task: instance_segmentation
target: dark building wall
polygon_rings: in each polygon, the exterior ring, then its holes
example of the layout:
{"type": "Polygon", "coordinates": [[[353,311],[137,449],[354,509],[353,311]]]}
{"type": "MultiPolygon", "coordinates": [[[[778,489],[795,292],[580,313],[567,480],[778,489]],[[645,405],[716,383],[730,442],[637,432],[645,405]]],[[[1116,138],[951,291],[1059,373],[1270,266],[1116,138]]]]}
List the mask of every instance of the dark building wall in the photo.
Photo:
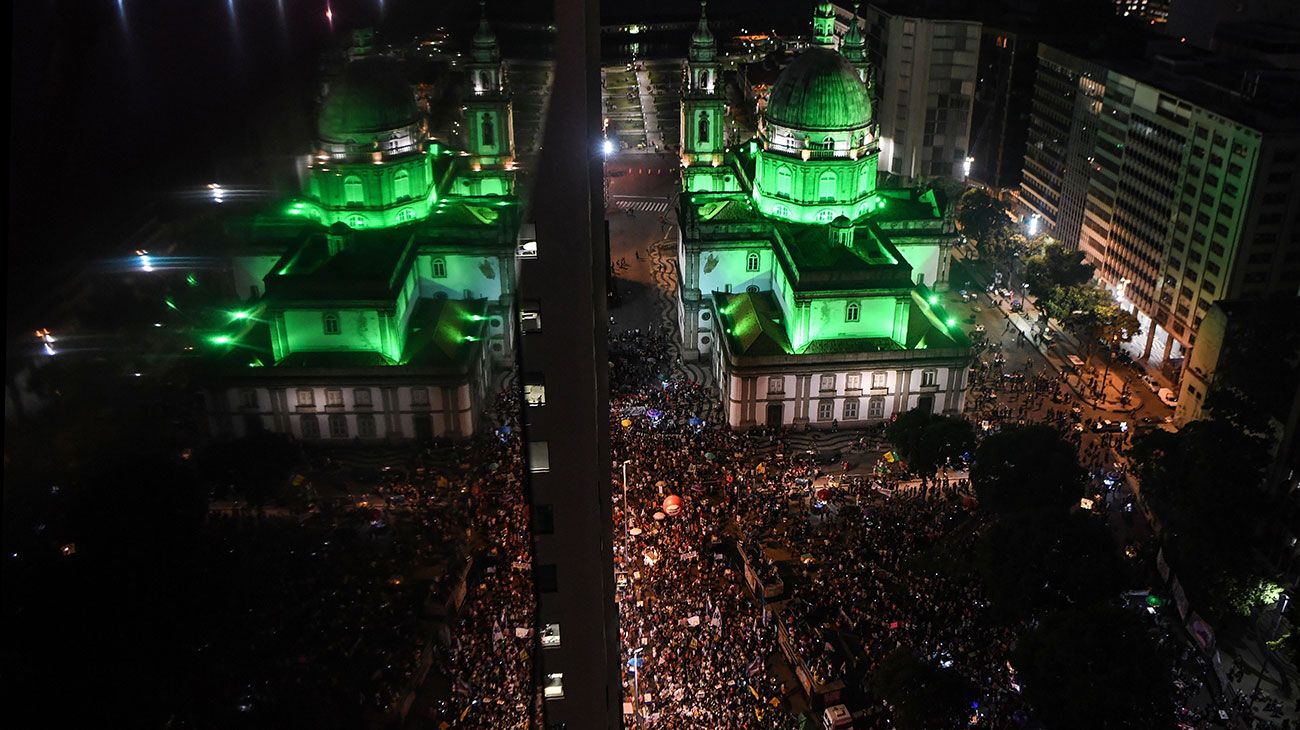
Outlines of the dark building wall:
{"type": "Polygon", "coordinates": [[[1021,180],[1037,64],[1037,40],[1035,36],[985,25],[982,30],[971,132],[972,178],[996,189],[1016,188],[1021,180]]]}
{"type": "Polygon", "coordinates": [[[521,375],[525,382],[544,382],[545,405],[525,408],[525,434],[529,456],[529,497],[533,507],[538,632],[558,624],[560,646],[538,649],[539,695],[555,675],[562,675],[562,696],[542,700],[547,728],[606,730],[621,726],[621,706],[618,631],[611,536],[612,513],[610,473],[605,245],[603,232],[602,163],[597,147],[601,134],[599,59],[599,3],[595,0],[556,0],[556,67],[534,197],[538,256],[522,260],[519,281],[520,308],[540,316],[540,327],[522,336],[521,375]]]}

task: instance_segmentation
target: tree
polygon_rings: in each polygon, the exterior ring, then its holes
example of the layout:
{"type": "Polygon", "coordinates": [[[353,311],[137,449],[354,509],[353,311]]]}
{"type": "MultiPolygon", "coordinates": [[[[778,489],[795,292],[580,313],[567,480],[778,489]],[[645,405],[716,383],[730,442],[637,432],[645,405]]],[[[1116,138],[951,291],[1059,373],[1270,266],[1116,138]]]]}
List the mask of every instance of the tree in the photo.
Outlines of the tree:
{"type": "Polygon", "coordinates": [[[895,445],[913,473],[919,476],[932,476],[945,462],[957,460],[974,447],[974,435],[972,425],[963,418],[931,414],[917,408],[899,415],[887,428],[887,435],[895,445]]]}
{"type": "Polygon", "coordinates": [[[999,611],[1015,617],[1029,618],[1043,609],[1087,605],[1117,594],[1121,588],[1120,576],[1123,568],[1110,533],[1105,524],[1091,514],[1047,509],[1021,512],[998,517],[979,539],[975,557],[985,590],[999,611]]]}
{"type": "Polygon", "coordinates": [[[1014,245],[1011,240],[1015,232],[1015,226],[1009,215],[1005,205],[980,188],[972,188],[962,195],[957,205],[956,217],[963,234],[974,240],[977,249],[983,257],[996,261],[1005,261],[1014,249],[1014,245]]]}
{"type": "Polygon", "coordinates": [[[1069,286],[1057,286],[1052,289],[1045,301],[1039,301],[1046,312],[1082,341],[1090,354],[1097,343],[1106,343],[1108,348],[1112,348],[1141,334],[1141,325],[1135,314],[1121,308],[1119,304],[1107,290],[1086,283],[1069,286]]]}
{"type": "Polygon", "coordinates": [[[1048,237],[1047,242],[1041,254],[1033,256],[1026,260],[1026,277],[1029,284],[1030,292],[1041,299],[1048,297],[1056,287],[1068,288],[1090,282],[1094,270],[1092,266],[1084,262],[1084,255],[1082,251],[1068,249],[1048,237]]]}
{"type": "Polygon", "coordinates": [[[907,647],[899,646],[882,660],[871,674],[868,685],[872,692],[891,706],[895,726],[904,730],[946,730],[958,726],[976,694],[969,682],[951,668],[942,668],[919,658],[907,647]]]}
{"type": "Polygon", "coordinates": [[[1239,430],[1228,421],[1194,421],[1175,434],[1157,430],[1138,438],[1130,454],[1144,498],[1161,521],[1167,557],[1193,601],[1210,621],[1236,614],[1248,614],[1265,594],[1259,589],[1273,574],[1258,556],[1260,516],[1274,513],[1269,496],[1260,488],[1268,458],[1267,442],[1239,430]]]}
{"type": "Polygon", "coordinates": [[[971,472],[971,481],[981,506],[995,513],[1004,514],[1026,509],[1047,508],[1063,509],[1080,498],[1085,471],[1079,466],[1076,447],[1064,440],[1056,429],[1041,425],[1009,427],[983,440],[976,451],[971,472]]]}
{"type": "Polygon", "coordinates": [[[1152,728],[1173,726],[1173,690],[1168,662],[1161,656],[1140,616],[1122,609],[1100,605],[1087,608],[1065,610],[1048,615],[1020,641],[1011,658],[1025,696],[1043,726],[1057,730],[1091,730],[1095,728],[1152,728]]]}

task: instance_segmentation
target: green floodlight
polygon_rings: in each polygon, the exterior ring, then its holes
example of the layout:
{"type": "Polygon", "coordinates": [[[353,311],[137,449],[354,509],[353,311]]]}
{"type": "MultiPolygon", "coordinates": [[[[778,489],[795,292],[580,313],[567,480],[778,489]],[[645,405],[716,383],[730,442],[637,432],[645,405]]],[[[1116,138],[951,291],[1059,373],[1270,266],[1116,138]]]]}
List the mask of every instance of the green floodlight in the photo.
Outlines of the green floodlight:
{"type": "Polygon", "coordinates": [[[928,302],[932,305],[936,305],[938,303],[938,299],[937,295],[931,294],[928,298],[928,302]]]}
{"type": "Polygon", "coordinates": [[[226,345],[231,344],[232,338],[227,335],[216,335],[209,338],[209,342],[216,345],[226,345]]]}
{"type": "Polygon", "coordinates": [[[186,282],[189,286],[194,287],[198,286],[199,283],[198,280],[194,274],[189,274],[186,278],[186,282]]]}
{"type": "Polygon", "coordinates": [[[954,317],[949,317],[946,322],[948,327],[952,327],[956,325],[957,321],[954,317]]]}
{"type": "Polygon", "coordinates": [[[231,318],[235,320],[245,320],[250,318],[251,314],[247,311],[240,310],[231,313],[231,318]]]}

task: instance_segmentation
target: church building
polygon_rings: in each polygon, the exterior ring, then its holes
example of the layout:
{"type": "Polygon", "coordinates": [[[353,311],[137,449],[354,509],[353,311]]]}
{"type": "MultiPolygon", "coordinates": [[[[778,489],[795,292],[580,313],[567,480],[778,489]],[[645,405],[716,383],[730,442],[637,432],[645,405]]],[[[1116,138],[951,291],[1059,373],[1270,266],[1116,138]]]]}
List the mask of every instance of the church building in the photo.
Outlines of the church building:
{"type": "Polygon", "coordinates": [[[217,353],[205,363],[206,398],[211,430],[215,437],[238,437],[266,429],[304,439],[419,439],[472,434],[479,426],[483,407],[490,398],[494,373],[513,364],[515,345],[511,318],[519,226],[511,97],[495,37],[484,18],[475,36],[465,72],[465,149],[454,149],[431,138],[413,92],[398,61],[371,52],[368,33],[357,33],[348,63],[330,85],[318,113],[316,141],[303,169],[303,193],[244,223],[242,239],[228,245],[229,290],[236,296],[226,329],[208,338],[217,353]]]}
{"type": "Polygon", "coordinates": [[[861,425],[879,422],[913,408],[953,414],[961,411],[972,347],[959,322],[942,308],[940,293],[947,290],[952,249],[957,242],[951,203],[934,188],[877,189],[878,126],[873,114],[873,77],[859,23],[852,23],[836,49],[831,3],[819,3],[814,14],[814,45],[800,52],[776,78],[753,140],[733,141],[725,138],[726,98],[715,41],[703,11],[690,45],[681,110],[683,191],[679,197],[678,322],[687,359],[709,361],[718,381],[725,412],[732,427],[861,425]]]}

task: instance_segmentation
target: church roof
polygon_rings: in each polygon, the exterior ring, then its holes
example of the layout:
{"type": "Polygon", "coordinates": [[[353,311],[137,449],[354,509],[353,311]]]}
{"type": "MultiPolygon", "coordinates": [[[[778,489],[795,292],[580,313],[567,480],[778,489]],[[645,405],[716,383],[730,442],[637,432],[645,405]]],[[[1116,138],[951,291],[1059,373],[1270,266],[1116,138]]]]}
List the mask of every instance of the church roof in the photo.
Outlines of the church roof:
{"type": "Polygon", "coordinates": [[[803,51],[781,72],[769,95],[766,117],[769,123],[777,124],[797,130],[826,131],[855,129],[866,126],[872,118],[872,108],[867,89],[848,60],[834,50],[814,47],[803,51]]]}
{"type": "Polygon", "coordinates": [[[725,334],[729,339],[732,351],[737,354],[750,355],[783,355],[792,353],[792,348],[781,320],[783,312],[770,292],[762,292],[734,294],[715,292],[715,307],[725,334]]]}
{"type": "Polygon", "coordinates": [[[296,302],[392,301],[400,284],[399,275],[414,256],[413,231],[407,228],[352,231],[347,237],[346,246],[340,251],[331,254],[326,233],[319,233],[306,239],[277,262],[265,280],[267,298],[281,306],[296,302]]]}
{"type": "Polygon", "coordinates": [[[345,66],[341,77],[333,82],[322,106],[318,119],[318,133],[322,139],[341,142],[358,135],[370,135],[411,125],[420,119],[414,95],[397,62],[383,57],[361,57],[345,66]]]}

